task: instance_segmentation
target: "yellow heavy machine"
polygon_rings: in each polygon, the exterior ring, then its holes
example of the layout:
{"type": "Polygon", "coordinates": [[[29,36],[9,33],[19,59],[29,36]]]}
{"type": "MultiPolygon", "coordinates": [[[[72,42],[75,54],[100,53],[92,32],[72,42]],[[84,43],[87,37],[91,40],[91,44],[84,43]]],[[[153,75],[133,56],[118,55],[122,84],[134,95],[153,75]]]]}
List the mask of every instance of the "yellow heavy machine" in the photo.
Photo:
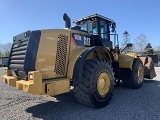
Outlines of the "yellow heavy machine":
{"type": "MultiPolygon", "coordinates": [[[[31,94],[56,96],[56,95],[69,92],[73,87],[73,92],[76,99],[83,104],[97,108],[101,108],[106,106],[111,99],[115,85],[121,80],[125,86],[136,89],[141,87],[144,79],[144,65],[147,64],[152,64],[152,60],[148,61],[146,57],[140,58],[135,53],[121,54],[118,43],[118,36],[115,29],[117,24],[112,20],[98,14],[91,15],[75,21],[76,26],[71,27],[70,17],[65,13],[63,17],[65,24],[65,29],[52,29],[42,30],[28,31],[13,37],[13,44],[10,53],[8,65],[7,69],[5,70],[5,74],[2,78],[5,83],[12,86],[31,94]],[[114,42],[110,41],[112,35],[114,39],[114,42]]],[[[147,77],[150,77],[151,72],[153,78],[155,76],[154,67],[153,65],[151,69],[149,65],[147,77]]],[[[131,45],[128,43],[127,47],[131,45]]]]}

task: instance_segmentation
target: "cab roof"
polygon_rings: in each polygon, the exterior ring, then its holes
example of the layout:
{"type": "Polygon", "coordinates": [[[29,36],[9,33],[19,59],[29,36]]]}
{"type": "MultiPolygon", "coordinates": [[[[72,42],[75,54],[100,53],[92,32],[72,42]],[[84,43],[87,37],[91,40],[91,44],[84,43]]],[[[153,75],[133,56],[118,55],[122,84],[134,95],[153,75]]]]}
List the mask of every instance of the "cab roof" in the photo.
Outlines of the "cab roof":
{"type": "Polygon", "coordinates": [[[80,19],[79,20],[75,20],[74,23],[78,24],[79,23],[82,21],[83,21],[92,20],[90,21],[98,20],[99,19],[104,20],[108,22],[112,22],[111,23],[115,21],[113,20],[103,16],[96,13],[96,14],[91,15],[80,19]]]}

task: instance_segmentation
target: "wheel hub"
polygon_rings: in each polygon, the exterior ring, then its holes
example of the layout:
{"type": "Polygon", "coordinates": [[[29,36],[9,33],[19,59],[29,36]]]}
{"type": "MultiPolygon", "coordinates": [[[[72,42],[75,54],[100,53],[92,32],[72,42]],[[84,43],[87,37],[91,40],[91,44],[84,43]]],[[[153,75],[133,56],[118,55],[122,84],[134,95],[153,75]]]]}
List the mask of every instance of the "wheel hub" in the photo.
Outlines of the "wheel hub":
{"type": "Polygon", "coordinates": [[[97,89],[100,95],[104,95],[109,92],[110,86],[110,77],[108,73],[104,72],[100,74],[98,78],[97,85],[97,89]]]}
{"type": "Polygon", "coordinates": [[[142,66],[139,66],[138,71],[138,78],[141,82],[143,79],[143,70],[142,66]]]}

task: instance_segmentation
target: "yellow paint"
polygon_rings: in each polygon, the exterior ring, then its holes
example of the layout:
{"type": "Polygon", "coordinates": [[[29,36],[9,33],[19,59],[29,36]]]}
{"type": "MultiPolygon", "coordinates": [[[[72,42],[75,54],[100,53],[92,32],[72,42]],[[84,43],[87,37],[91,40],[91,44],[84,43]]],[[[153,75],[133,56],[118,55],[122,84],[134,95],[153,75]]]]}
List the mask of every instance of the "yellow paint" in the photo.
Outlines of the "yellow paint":
{"type": "Polygon", "coordinates": [[[12,76],[11,77],[11,72],[9,71],[7,67],[5,69],[5,75],[2,76],[2,81],[7,84],[14,87],[16,86],[16,82],[18,79],[12,76]]]}
{"type": "Polygon", "coordinates": [[[28,73],[28,81],[26,80],[22,80],[16,81],[16,88],[20,90],[24,90],[22,91],[33,94],[41,95],[42,93],[42,76],[40,72],[38,71],[32,71],[28,73]],[[31,79],[30,80],[29,75],[33,75],[33,78],[31,79]]]}
{"type": "Polygon", "coordinates": [[[119,61],[118,59],[119,63],[119,67],[122,68],[128,68],[132,69],[132,67],[133,61],[136,56],[135,55],[137,54],[120,54],[119,57],[119,61]]]}
{"type": "Polygon", "coordinates": [[[111,82],[110,84],[110,79],[111,81],[109,74],[105,72],[102,72],[99,76],[97,82],[97,89],[100,95],[102,95],[102,96],[109,92],[111,82]]]}
{"type": "Polygon", "coordinates": [[[5,75],[3,76],[2,77],[3,82],[11,86],[16,87],[16,82],[18,79],[12,76],[5,75]]]}
{"type": "Polygon", "coordinates": [[[138,79],[141,81],[143,81],[143,75],[144,77],[143,72],[143,67],[141,66],[139,66],[138,71],[138,79]]]}
{"type": "MultiPolygon", "coordinates": [[[[81,47],[77,48],[75,52],[74,52],[72,56],[69,60],[68,68],[67,77],[67,78],[72,79],[74,67],[76,62],[79,57],[81,57],[81,54],[88,49],[92,48],[90,47],[81,47]]],[[[101,59],[107,60],[108,62],[112,62],[111,56],[109,54],[107,50],[108,49],[104,49],[98,48],[96,49],[98,57],[101,59]]],[[[95,55],[94,51],[92,52],[88,55],[86,59],[95,59],[96,55],[95,55]]]]}
{"type": "Polygon", "coordinates": [[[54,80],[56,79],[54,79],[46,81],[43,82],[43,87],[42,90],[43,88],[43,93],[41,94],[53,96],[56,95],[68,92],[70,91],[70,79],[65,78],[61,78],[59,79],[54,80]]]}
{"type": "Polygon", "coordinates": [[[43,80],[43,83],[42,80],[42,76],[40,72],[38,71],[32,71],[28,73],[28,80],[19,80],[12,76],[10,76],[4,75],[3,77],[3,81],[7,84],[25,92],[38,95],[50,95],[52,96],[68,92],[70,91],[70,79],[65,78],[53,79],[47,80],[43,80]],[[47,92],[45,92],[45,85],[47,85],[47,92]],[[31,76],[31,80],[30,78],[31,76]]]}
{"type": "Polygon", "coordinates": [[[5,75],[10,76],[12,76],[10,70],[8,70],[7,66],[5,69],[5,75]]]}
{"type": "Polygon", "coordinates": [[[80,56],[85,50],[89,49],[85,47],[79,47],[81,48],[77,48],[77,49],[73,54],[69,60],[68,69],[67,74],[67,78],[70,78],[71,80],[73,72],[75,64],[78,58],[82,56],[80,56]]]}
{"type": "Polygon", "coordinates": [[[126,55],[134,58],[138,55],[136,53],[127,53],[126,55]]]}
{"type": "Polygon", "coordinates": [[[96,51],[97,53],[99,58],[105,60],[110,63],[111,61],[112,63],[112,58],[109,53],[106,47],[106,49],[104,48],[105,49],[100,48],[97,48],[96,51]]]}
{"type": "MultiPolygon", "coordinates": [[[[59,77],[63,77],[66,76],[68,60],[69,51],[70,37],[70,31],[67,29],[54,29],[52,30],[42,30],[41,32],[41,36],[39,45],[38,50],[36,61],[36,66],[35,66],[37,71],[41,71],[40,72],[42,75],[42,79],[55,78],[59,77]],[[55,72],[57,49],[58,44],[57,46],[58,41],[62,38],[59,38],[57,37],[61,35],[66,36],[65,38],[67,46],[66,56],[64,69],[64,75],[60,74],[58,74],[55,72]],[[66,40],[67,38],[68,36],[68,40],[66,40]]],[[[59,46],[61,46],[61,49],[63,49],[65,44],[63,44],[59,46]]],[[[65,42],[64,40],[63,42],[65,42]]],[[[58,61],[59,63],[59,60],[58,61]]]]}

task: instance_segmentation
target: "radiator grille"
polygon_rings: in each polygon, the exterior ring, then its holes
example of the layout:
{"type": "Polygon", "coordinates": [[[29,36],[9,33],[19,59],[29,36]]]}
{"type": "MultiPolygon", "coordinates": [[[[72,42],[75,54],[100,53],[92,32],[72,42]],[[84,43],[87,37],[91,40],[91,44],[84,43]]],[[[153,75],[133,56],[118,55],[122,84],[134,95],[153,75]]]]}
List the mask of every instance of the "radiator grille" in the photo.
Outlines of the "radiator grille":
{"type": "Polygon", "coordinates": [[[56,55],[55,69],[54,72],[56,72],[56,73],[61,75],[65,75],[65,67],[66,63],[67,51],[68,37],[68,36],[61,34],[58,36],[57,48],[56,55]]]}
{"type": "Polygon", "coordinates": [[[17,35],[13,38],[13,42],[12,47],[10,53],[8,64],[8,67],[11,72],[11,74],[15,77],[22,79],[27,79],[28,72],[31,71],[35,71],[36,56],[37,54],[39,43],[41,35],[41,31],[37,30],[39,31],[27,31],[18,35],[17,35]]]}
{"type": "Polygon", "coordinates": [[[20,40],[22,41],[16,41],[13,45],[11,52],[10,60],[9,63],[10,63],[9,66],[11,69],[16,69],[23,70],[25,55],[28,42],[28,40],[22,40],[24,41],[20,40]]]}

